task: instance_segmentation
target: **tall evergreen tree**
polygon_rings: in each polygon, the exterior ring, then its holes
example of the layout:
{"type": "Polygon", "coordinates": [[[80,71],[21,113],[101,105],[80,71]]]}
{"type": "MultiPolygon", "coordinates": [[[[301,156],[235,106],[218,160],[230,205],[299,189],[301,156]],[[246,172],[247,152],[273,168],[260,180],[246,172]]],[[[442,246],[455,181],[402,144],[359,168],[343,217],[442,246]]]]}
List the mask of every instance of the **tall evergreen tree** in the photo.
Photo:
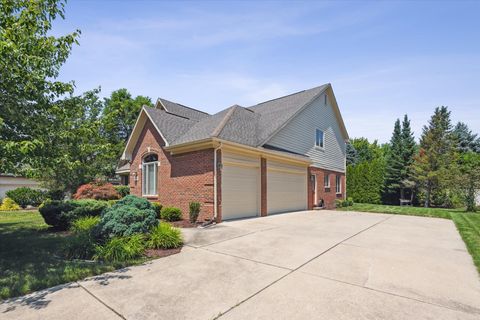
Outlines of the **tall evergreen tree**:
{"type": "Polygon", "coordinates": [[[410,121],[405,113],[402,123],[402,130],[401,134],[402,146],[402,163],[403,165],[401,177],[401,185],[402,185],[400,190],[402,198],[405,198],[405,193],[404,191],[405,187],[410,187],[414,184],[413,179],[412,165],[414,161],[414,157],[416,152],[416,145],[414,135],[411,129],[410,121]]]}
{"type": "Polygon", "coordinates": [[[452,127],[450,117],[450,112],[446,106],[437,107],[427,126],[424,126],[422,135],[420,141],[420,151],[416,159],[413,167],[417,181],[424,192],[425,200],[424,204],[426,208],[430,206],[433,192],[441,191],[448,183],[454,174],[454,165],[456,161],[454,150],[454,141],[452,137],[452,127]]]}
{"type": "Polygon", "coordinates": [[[390,150],[387,157],[386,161],[385,184],[385,189],[386,197],[388,202],[393,202],[397,201],[400,194],[401,184],[402,180],[403,162],[402,137],[402,130],[399,118],[397,119],[394,126],[394,130],[390,142],[390,150]]]}
{"type": "Polygon", "coordinates": [[[354,146],[349,142],[347,142],[346,145],[346,161],[347,165],[355,165],[358,161],[358,154],[354,146]]]}
{"type": "Polygon", "coordinates": [[[477,134],[472,133],[472,132],[466,124],[462,122],[458,122],[453,130],[453,135],[456,141],[458,151],[463,154],[463,153],[472,152],[480,153],[480,139],[477,134]]]}

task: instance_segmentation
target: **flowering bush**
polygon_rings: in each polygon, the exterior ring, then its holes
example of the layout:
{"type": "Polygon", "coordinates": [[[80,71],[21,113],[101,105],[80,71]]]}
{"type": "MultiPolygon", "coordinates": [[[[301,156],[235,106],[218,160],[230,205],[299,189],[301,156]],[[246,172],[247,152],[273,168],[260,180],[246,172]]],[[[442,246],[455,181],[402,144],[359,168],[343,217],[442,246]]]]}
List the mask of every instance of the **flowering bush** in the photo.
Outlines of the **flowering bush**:
{"type": "Polygon", "coordinates": [[[80,186],[74,196],[74,199],[85,199],[106,200],[110,200],[119,199],[120,195],[115,189],[115,188],[112,184],[98,181],[80,186]]]}

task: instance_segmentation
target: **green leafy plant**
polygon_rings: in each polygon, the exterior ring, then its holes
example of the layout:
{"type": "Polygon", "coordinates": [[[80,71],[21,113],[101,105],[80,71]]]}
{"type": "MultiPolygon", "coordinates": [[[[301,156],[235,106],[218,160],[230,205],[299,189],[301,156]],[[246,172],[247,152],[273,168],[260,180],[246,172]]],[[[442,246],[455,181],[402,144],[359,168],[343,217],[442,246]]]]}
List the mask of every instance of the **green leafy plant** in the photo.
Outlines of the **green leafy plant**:
{"type": "Polygon", "coordinates": [[[7,197],[5,198],[4,198],[1,205],[0,206],[0,211],[9,211],[20,210],[20,206],[11,199],[7,197]]]}
{"type": "Polygon", "coordinates": [[[96,246],[95,251],[94,259],[112,262],[122,262],[134,259],[140,257],[143,253],[145,249],[145,240],[144,235],[140,234],[136,234],[129,237],[114,237],[107,241],[104,245],[96,246]]]}
{"type": "Polygon", "coordinates": [[[107,238],[129,236],[138,233],[147,233],[152,227],[157,225],[158,221],[154,210],[148,209],[141,210],[133,206],[122,205],[118,203],[110,208],[106,209],[101,218],[101,221],[99,225],[99,231],[102,236],[107,238]]]}
{"type": "Polygon", "coordinates": [[[13,190],[10,190],[6,192],[7,197],[11,198],[13,200],[19,205],[23,208],[25,208],[29,205],[33,206],[37,206],[41,204],[47,197],[46,191],[39,190],[26,187],[21,187],[13,190]]]}
{"type": "Polygon", "coordinates": [[[338,199],[336,199],[335,202],[335,207],[338,208],[342,208],[343,204],[343,201],[338,199]]]}
{"type": "Polygon", "coordinates": [[[73,222],[71,229],[73,236],[68,239],[64,248],[64,251],[66,258],[86,259],[90,259],[95,252],[95,247],[96,243],[95,236],[95,228],[100,221],[100,217],[83,217],[73,222]]]}
{"type": "Polygon", "coordinates": [[[122,198],[130,194],[130,187],[125,185],[116,185],[118,186],[114,186],[114,188],[120,196],[122,198]]]}
{"type": "Polygon", "coordinates": [[[147,241],[147,245],[149,248],[162,249],[170,249],[180,247],[183,243],[182,235],[180,230],[165,222],[161,222],[160,224],[152,229],[149,236],[149,240],[147,241]]]}
{"type": "Polygon", "coordinates": [[[347,200],[348,206],[353,206],[354,204],[353,198],[352,197],[348,197],[347,200]]]}
{"type": "Polygon", "coordinates": [[[163,208],[162,204],[161,204],[157,202],[152,202],[151,204],[154,209],[156,213],[158,218],[160,218],[161,214],[162,206],[163,208]]]}
{"type": "Polygon", "coordinates": [[[167,221],[173,222],[171,221],[177,221],[182,219],[182,213],[180,209],[175,207],[163,207],[161,211],[161,218],[167,221]]]}
{"type": "Polygon", "coordinates": [[[59,201],[55,200],[46,200],[39,208],[40,213],[44,219],[45,223],[53,227],[58,230],[67,230],[74,221],[82,217],[91,216],[98,216],[108,207],[108,203],[106,201],[86,200],[59,201]]]}
{"type": "Polygon", "coordinates": [[[190,202],[189,205],[189,219],[191,223],[195,223],[197,221],[200,211],[201,206],[199,202],[190,202]]]}

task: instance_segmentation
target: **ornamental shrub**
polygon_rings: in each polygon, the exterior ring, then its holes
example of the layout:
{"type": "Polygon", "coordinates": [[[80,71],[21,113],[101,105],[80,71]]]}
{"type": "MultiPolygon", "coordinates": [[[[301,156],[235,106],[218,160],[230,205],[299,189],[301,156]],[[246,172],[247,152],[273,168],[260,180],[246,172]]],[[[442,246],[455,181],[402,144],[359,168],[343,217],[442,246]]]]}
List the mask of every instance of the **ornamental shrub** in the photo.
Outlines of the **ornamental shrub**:
{"type": "Polygon", "coordinates": [[[195,223],[197,221],[200,211],[201,206],[199,202],[190,202],[189,205],[189,219],[191,223],[195,223]]]}
{"type": "Polygon", "coordinates": [[[53,227],[58,230],[68,230],[68,229],[74,221],[80,218],[88,216],[98,216],[108,207],[108,203],[106,201],[86,200],[73,200],[69,201],[47,200],[38,208],[40,213],[44,219],[45,223],[53,227]]]}
{"type": "Polygon", "coordinates": [[[29,205],[33,206],[37,206],[41,204],[47,197],[47,193],[41,190],[24,187],[20,187],[6,192],[6,195],[13,200],[19,205],[23,208],[25,208],[29,205]]]}
{"type": "Polygon", "coordinates": [[[0,206],[0,211],[11,211],[20,210],[20,206],[14,201],[11,199],[7,197],[5,198],[4,198],[0,206]]]}
{"type": "Polygon", "coordinates": [[[343,205],[343,201],[338,199],[335,199],[335,207],[337,208],[341,208],[343,205]]]}
{"type": "Polygon", "coordinates": [[[145,240],[144,235],[140,234],[136,234],[129,237],[115,237],[110,239],[103,245],[95,247],[95,252],[94,259],[112,262],[122,262],[134,259],[140,257],[143,253],[145,249],[145,240]]]}
{"type": "Polygon", "coordinates": [[[73,222],[71,229],[73,236],[68,239],[66,244],[64,248],[64,251],[66,258],[85,259],[90,259],[94,255],[96,242],[95,235],[95,228],[100,221],[100,217],[83,217],[73,222]]]}
{"type": "Polygon", "coordinates": [[[180,247],[183,243],[182,235],[179,229],[174,227],[170,224],[165,222],[161,222],[158,226],[154,227],[151,231],[147,243],[148,248],[161,249],[169,249],[176,248],[180,247]]]}
{"type": "Polygon", "coordinates": [[[181,220],[182,218],[182,213],[180,209],[175,207],[163,207],[161,211],[161,218],[165,220],[170,222],[175,221],[181,220]]]}
{"type": "Polygon", "coordinates": [[[116,185],[118,186],[114,186],[114,188],[120,196],[122,198],[130,194],[130,187],[126,185],[116,185]]]}
{"type": "Polygon", "coordinates": [[[128,195],[115,203],[115,205],[111,207],[118,206],[132,206],[137,208],[141,210],[152,209],[153,209],[152,204],[147,200],[146,199],[137,197],[133,195],[128,195]]]}
{"type": "Polygon", "coordinates": [[[157,202],[152,202],[151,204],[157,215],[157,218],[160,218],[162,207],[163,207],[162,204],[161,204],[157,202]]]}
{"type": "Polygon", "coordinates": [[[147,233],[150,229],[158,224],[158,221],[154,210],[149,208],[142,210],[134,206],[122,205],[118,203],[105,210],[101,218],[99,226],[100,235],[106,238],[129,236],[138,233],[147,233]]]}
{"type": "Polygon", "coordinates": [[[77,191],[73,197],[75,199],[85,199],[104,200],[120,199],[120,194],[117,192],[112,184],[99,181],[91,183],[80,186],[77,191]]]}

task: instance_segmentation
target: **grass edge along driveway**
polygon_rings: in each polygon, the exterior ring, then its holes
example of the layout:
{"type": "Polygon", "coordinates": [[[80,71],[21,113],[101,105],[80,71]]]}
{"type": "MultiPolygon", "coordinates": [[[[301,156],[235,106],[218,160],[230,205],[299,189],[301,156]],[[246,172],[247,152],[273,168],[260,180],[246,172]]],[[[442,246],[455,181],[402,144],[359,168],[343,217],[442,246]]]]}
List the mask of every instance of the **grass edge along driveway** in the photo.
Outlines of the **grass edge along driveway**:
{"type": "Polygon", "coordinates": [[[0,300],[23,295],[35,291],[61,284],[75,281],[121,268],[130,265],[141,264],[146,258],[120,263],[107,263],[96,261],[67,260],[62,257],[62,250],[71,235],[67,232],[52,232],[38,211],[31,210],[27,211],[0,211],[0,300]]]}
{"type": "Polygon", "coordinates": [[[343,208],[338,208],[337,211],[352,211],[378,213],[408,215],[439,218],[450,219],[454,222],[471,256],[480,276],[480,212],[474,213],[466,212],[461,209],[425,208],[421,207],[378,205],[380,204],[365,204],[357,203],[352,206],[343,208]]]}

